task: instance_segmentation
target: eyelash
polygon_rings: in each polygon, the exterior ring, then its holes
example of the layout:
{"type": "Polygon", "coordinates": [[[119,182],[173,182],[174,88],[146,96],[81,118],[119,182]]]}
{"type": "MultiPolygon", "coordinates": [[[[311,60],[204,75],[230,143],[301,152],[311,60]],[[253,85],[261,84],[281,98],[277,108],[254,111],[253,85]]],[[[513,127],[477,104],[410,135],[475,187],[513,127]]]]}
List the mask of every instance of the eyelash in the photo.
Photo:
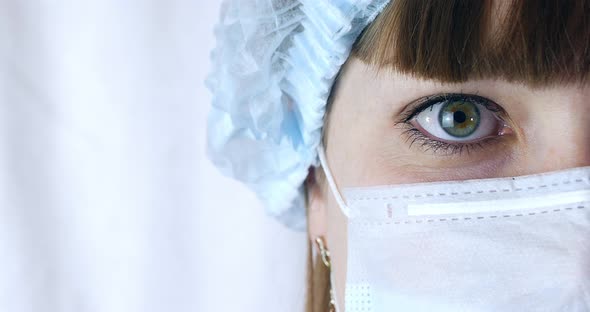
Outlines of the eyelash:
{"type": "Polygon", "coordinates": [[[477,95],[452,93],[425,97],[418,99],[409,105],[411,109],[407,109],[406,112],[401,114],[400,120],[395,124],[406,130],[401,134],[406,137],[406,143],[409,143],[410,148],[416,144],[420,146],[424,152],[431,152],[434,154],[441,154],[449,156],[456,155],[469,154],[474,151],[483,149],[500,139],[500,136],[486,138],[480,141],[476,142],[463,143],[459,142],[455,143],[449,143],[434,139],[428,136],[411,124],[411,120],[416,116],[436,104],[450,100],[469,101],[481,105],[490,111],[498,115],[500,119],[507,113],[497,104],[486,98],[477,95]]]}
{"type": "Polygon", "coordinates": [[[460,155],[464,153],[468,154],[479,149],[483,149],[493,142],[498,140],[500,137],[492,137],[484,139],[478,142],[464,143],[448,143],[436,140],[429,137],[424,134],[419,130],[411,126],[411,129],[406,129],[402,134],[407,137],[406,141],[409,145],[411,147],[416,144],[422,148],[424,152],[431,152],[434,154],[440,154],[449,156],[452,155],[460,155]]]}

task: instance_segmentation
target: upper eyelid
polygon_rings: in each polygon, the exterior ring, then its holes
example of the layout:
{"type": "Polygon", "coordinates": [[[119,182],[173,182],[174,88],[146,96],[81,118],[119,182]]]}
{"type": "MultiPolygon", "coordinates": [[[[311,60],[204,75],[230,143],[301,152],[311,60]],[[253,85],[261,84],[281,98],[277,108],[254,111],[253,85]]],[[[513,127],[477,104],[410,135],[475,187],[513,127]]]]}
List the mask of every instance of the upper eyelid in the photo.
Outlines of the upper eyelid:
{"type": "Polygon", "coordinates": [[[438,94],[421,97],[409,103],[404,109],[400,115],[400,117],[396,124],[407,123],[414,117],[428,108],[443,101],[454,98],[459,99],[467,99],[476,100],[475,102],[482,105],[489,110],[496,113],[504,113],[503,109],[500,105],[489,99],[475,94],[459,93],[441,93],[443,94],[438,94]]]}

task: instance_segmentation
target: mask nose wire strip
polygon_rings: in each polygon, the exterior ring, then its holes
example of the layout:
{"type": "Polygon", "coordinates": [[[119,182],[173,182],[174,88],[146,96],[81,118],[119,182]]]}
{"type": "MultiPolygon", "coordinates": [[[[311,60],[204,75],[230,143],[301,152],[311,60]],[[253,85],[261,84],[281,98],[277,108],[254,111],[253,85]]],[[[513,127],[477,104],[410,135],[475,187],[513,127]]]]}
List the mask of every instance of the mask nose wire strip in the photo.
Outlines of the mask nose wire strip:
{"type": "Polygon", "coordinates": [[[350,210],[340,193],[336,184],[333,177],[327,161],[324,148],[321,142],[318,147],[318,153],[321,165],[326,177],[327,181],[332,192],[340,208],[345,216],[350,217],[350,210]]]}

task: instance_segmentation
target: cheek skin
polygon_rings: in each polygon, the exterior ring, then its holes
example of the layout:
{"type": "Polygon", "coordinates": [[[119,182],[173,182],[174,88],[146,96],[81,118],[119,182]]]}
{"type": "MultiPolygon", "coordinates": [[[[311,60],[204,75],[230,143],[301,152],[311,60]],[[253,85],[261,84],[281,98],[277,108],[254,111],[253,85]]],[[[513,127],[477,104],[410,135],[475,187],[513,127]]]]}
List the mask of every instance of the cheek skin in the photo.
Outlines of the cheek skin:
{"type": "Polygon", "coordinates": [[[500,101],[512,104],[507,107],[514,122],[519,141],[515,146],[519,158],[506,165],[511,175],[524,175],[590,165],[590,92],[590,83],[573,85],[555,86],[537,90],[521,90],[512,92],[512,96],[500,101]]]}
{"type": "MultiPolygon", "coordinates": [[[[471,154],[468,158],[463,155],[433,156],[427,153],[422,155],[419,147],[412,151],[402,140],[402,144],[385,143],[375,151],[373,155],[379,155],[368,170],[374,174],[372,179],[364,180],[364,186],[382,185],[458,180],[478,179],[511,176],[514,172],[508,168],[522,157],[515,148],[517,139],[513,134],[504,138],[494,144],[494,153],[488,153],[477,150],[465,153],[471,154]]],[[[359,155],[359,157],[365,158],[369,155],[359,155]]]]}

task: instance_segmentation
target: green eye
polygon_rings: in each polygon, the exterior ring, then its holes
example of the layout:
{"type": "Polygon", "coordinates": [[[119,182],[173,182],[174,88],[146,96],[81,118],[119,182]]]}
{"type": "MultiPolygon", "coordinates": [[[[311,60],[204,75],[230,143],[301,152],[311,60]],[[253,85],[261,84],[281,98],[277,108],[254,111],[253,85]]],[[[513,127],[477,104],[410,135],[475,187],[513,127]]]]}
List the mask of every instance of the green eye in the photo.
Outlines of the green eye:
{"type": "Polygon", "coordinates": [[[469,136],[477,130],[479,126],[481,117],[480,112],[476,104],[459,100],[449,101],[442,106],[439,115],[439,121],[441,126],[449,135],[460,138],[469,136]]]}

